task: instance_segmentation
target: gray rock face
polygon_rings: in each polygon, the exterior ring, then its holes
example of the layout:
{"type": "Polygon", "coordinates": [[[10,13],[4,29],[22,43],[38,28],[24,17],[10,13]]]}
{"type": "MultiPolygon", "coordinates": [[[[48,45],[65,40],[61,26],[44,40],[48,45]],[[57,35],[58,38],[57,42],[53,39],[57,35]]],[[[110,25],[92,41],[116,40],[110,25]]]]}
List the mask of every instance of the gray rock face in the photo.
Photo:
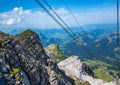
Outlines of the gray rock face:
{"type": "Polygon", "coordinates": [[[70,77],[74,78],[74,79],[79,81],[82,82],[86,82],[86,81],[90,83],[92,85],[115,85],[115,82],[104,82],[103,80],[99,79],[95,79],[94,77],[94,73],[90,70],[88,66],[82,62],[80,60],[78,56],[70,56],[72,57],[68,57],[68,58],[64,60],[59,63],[58,62],[58,67],[64,71],[66,75],[68,75],[70,77]]]}
{"type": "Polygon", "coordinates": [[[0,32],[0,68],[0,82],[2,82],[2,85],[68,85],[66,84],[71,85],[73,84],[67,78],[67,76],[61,74],[60,72],[61,70],[56,66],[58,65],[53,64],[50,60],[50,58],[46,55],[44,51],[40,40],[37,34],[34,32],[30,30],[28,30],[20,34],[15,36],[11,36],[0,32]],[[62,77],[59,77],[60,76],[62,77]]]}
{"type": "Polygon", "coordinates": [[[64,60],[59,63],[58,62],[58,66],[59,68],[64,70],[67,75],[73,77],[71,78],[82,80],[82,75],[85,75],[94,76],[94,73],[90,70],[88,66],[81,62],[78,56],[72,56],[64,60]]]}

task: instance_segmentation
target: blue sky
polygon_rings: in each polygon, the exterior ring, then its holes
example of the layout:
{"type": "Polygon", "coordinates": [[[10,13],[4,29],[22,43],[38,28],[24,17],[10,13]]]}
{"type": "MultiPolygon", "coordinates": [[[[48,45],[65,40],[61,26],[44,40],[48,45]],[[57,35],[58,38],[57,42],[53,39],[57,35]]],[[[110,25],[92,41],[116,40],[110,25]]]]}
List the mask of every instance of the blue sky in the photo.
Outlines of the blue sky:
{"type": "MultiPolygon", "coordinates": [[[[64,1],[66,1],[65,2],[71,10],[81,25],[93,24],[110,23],[115,23],[116,21],[116,0],[54,0],[46,0],[54,9],[68,25],[73,26],[77,26],[76,22],[74,20],[67,9],[63,2],[64,1]]],[[[17,28],[31,27],[34,28],[59,28],[59,27],[44,11],[36,4],[34,0],[0,0],[0,24],[2,28],[12,28],[10,27],[17,28]],[[49,22],[50,21],[52,22],[49,22]]],[[[42,0],[40,0],[43,4],[44,4],[42,0]]],[[[50,9],[49,11],[51,11],[50,9]]]]}
{"type": "MultiPolygon", "coordinates": [[[[72,9],[76,10],[81,8],[82,9],[88,9],[96,7],[107,6],[105,7],[110,6],[116,6],[116,0],[53,0],[55,1],[51,0],[46,0],[47,2],[51,4],[52,7],[57,8],[61,7],[65,7],[63,3],[63,1],[72,9]]],[[[32,9],[33,10],[39,8],[37,4],[36,4],[34,0],[0,0],[0,12],[8,11],[14,8],[15,7],[23,7],[25,9],[32,9]]],[[[41,1],[43,0],[39,0],[41,1]]]]}

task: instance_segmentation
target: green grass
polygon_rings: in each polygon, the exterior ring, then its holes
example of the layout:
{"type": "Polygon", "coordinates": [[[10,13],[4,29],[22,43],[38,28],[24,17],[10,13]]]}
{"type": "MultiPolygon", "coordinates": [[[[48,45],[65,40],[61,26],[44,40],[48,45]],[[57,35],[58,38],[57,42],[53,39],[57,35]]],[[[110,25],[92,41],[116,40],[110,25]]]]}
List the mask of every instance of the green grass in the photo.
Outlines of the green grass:
{"type": "Polygon", "coordinates": [[[74,80],[75,85],[92,85],[90,83],[86,81],[87,82],[81,82],[78,80],[74,80]]]}
{"type": "Polygon", "coordinates": [[[47,52],[51,55],[57,56],[54,58],[52,58],[53,62],[57,62],[57,63],[65,59],[66,58],[64,54],[59,50],[59,46],[56,44],[52,44],[44,48],[46,52],[47,52]]]}
{"type": "Polygon", "coordinates": [[[0,40],[0,42],[4,43],[5,42],[9,39],[6,38],[4,38],[0,40]]]}
{"type": "Polygon", "coordinates": [[[29,29],[24,31],[25,31],[15,36],[17,36],[20,37],[20,41],[22,41],[27,38],[27,39],[30,39],[31,37],[35,32],[33,32],[32,30],[29,30],[29,29]],[[21,36],[21,37],[20,36],[21,36]]]}
{"type": "Polygon", "coordinates": [[[103,68],[99,68],[92,71],[95,73],[95,74],[97,78],[102,79],[105,81],[109,82],[113,80],[110,75],[109,75],[107,71],[106,72],[103,68]]]}
{"type": "Polygon", "coordinates": [[[1,32],[0,33],[0,41],[1,43],[5,43],[8,39],[8,36],[11,36],[5,33],[1,32]]]}
{"type": "Polygon", "coordinates": [[[106,63],[99,60],[88,60],[83,62],[86,63],[93,71],[95,75],[95,77],[103,80],[108,82],[113,81],[114,81],[114,78],[113,77],[119,72],[117,71],[112,69],[108,69],[108,67],[112,67],[112,65],[106,63]],[[112,74],[112,75],[111,76],[111,74],[112,74]]]}

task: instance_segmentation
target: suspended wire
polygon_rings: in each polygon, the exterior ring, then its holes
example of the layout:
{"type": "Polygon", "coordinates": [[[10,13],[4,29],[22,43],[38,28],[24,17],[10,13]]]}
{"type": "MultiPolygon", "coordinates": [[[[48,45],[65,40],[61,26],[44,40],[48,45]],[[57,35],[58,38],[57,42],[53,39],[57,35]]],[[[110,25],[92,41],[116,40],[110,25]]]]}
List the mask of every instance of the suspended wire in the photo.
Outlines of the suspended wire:
{"type": "Polygon", "coordinates": [[[43,8],[51,18],[52,18],[65,30],[71,37],[75,37],[69,33],[68,30],[66,30],[64,26],[51,14],[42,4],[43,3],[39,2],[39,0],[35,0],[39,6],[43,8]]]}
{"type": "Polygon", "coordinates": [[[83,33],[86,35],[88,34],[84,31],[83,27],[81,27],[80,23],[78,21],[68,6],[65,2],[66,1],[62,0],[64,5],[65,5],[68,10],[74,19],[77,24],[78,24],[79,28],[81,28],[83,33]]]}
{"type": "Polygon", "coordinates": [[[35,0],[39,6],[43,8],[51,18],[53,18],[61,27],[62,28],[72,37],[74,37],[72,38],[76,40],[76,38],[70,33],[69,32],[66,28],[65,30],[65,28],[53,15],[43,6],[41,2],[38,1],[40,0],[35,0]]]}
{"type": "MultiPolygon", "coordinates": [[[[44,9],[47,13],[52,18],[79,44],[79,46],[81,46],[82,47],[82,49],[86,51],[86,53],[90,56],[95,57],[89,50],[85,48],[83,45],[85,44],[79,40],[79,38],[72,32],[72,30],[68,27],[69,30],[66,29],[42,4],[41,2],[39,2],[39,0],[35,0],[35,1],[39,6],[42,7],[42,9],[44,9]],[[69,31],[70,31],[70,32],[69,31]],[[71,33],[70,32],[71,32],[71,33]],[[72,33],[72,34],[71,34],[72,33]]],[[[56,16],[59,16],[59,15],[56,15],[57,13],[52,9],[53,12],[55,12],[55,14],[56,16]]],[[[66,23],[61,18],[62,22],[66,23]]],[[[50,6],[50,10],[52,7],[48,4],[50,6]]],[[[67,24],[63,24],[66,25],[67,28],[67,24]]],[[[57,17],[60,18],[60,17],[57,17]]],[[[47,4],[46,5],[47,5],[47,4]]]]}
{"type": "Polygon", "coordinates": [[[117,0],[117,47],[119,47],[119,34],[120,36],[119,31],[119,0],[117,0]]]}
{"type": "Polygon", "coordinates": [[[51,16],[63,29],[72,37],[73,37],[73,40],[74,38],[77,42],[78,43],[79,43],[81,47],[85,50],[86,50],[86,51],[88,55],[92,55],[92,57],[95,56],[91,53],[90,52],[90,51],[84,47],[80,41],[77,39],[79,38],[77,38],[70,33],[69,32],[61,23],[59,23],[55,17],[42,5],[43,4],[38,1],[40,0],[34,0],[37,1],[38,4],[51,16]]]}
{"type": "Polygon", "coordinates": [[[78,20],[76,18],[73,13],[64,0],[62,0],[63,2],[63,3],[73,18],[78,25],[78,26],[82,31],[84,34],[82,35],[88,35],[88,34],[80,24],[78,20]]]}
{"type": "Polygon", "coordinates": [[[72,34],[74,34],[75,37],[76,35],[70,28],[60,17],[49,4],[44,0],[43,0],[45,3],[52,11],[62,22],[69,30],[72,34]]]}
{"type": "MultiPolygon", "coordinates": [[[[44,2],[52,11],[57,17],[59,20],[60,18],[60,20],[69,30],[74,36],[73,37],[77,35],[69,28],[69,27],[62,19],[54,10],[46,1],[47,0],[43,0],[44,2]]],[[[82,56],[81,52],[80,55],[81,56],[82,56]]],[[[73,38],[76,39],[78,38],[73,38]]]]}
{"type": "MultiPolygon", "coordinates": [[[[80,43],[80,45],[83,49],[87,51],[87,53],[92,55],[93,56],[96,56],[94,55],[90,52],[90,51],[86,46],[85,48],[85,44],[81,41],[80,40],[79,38],[70,28],[62,19],[54,10],[46,1],[47,0],[43,0],[45,3],[52,11],[63,23],[67,28],[68,30],[69,28],[69,30],[75,38],[75,40],[76,40],[79,45],[80,43]],[[83,47],[83,45],[84,45],[84,46],[83,47]]],[[[85,30],[84,32],[86,33],[85,30]]]]}
{"type": "Polygon", "coordinates": [[[71,10],[66,3],[65,0],[61,0],[63,1],[63,3],[71,15],[74,19],[77,24],[78,24],[79,28],[81,28],[83,33],[85,34],[83,35],[88,35],[88,34],[80,24],[78,20],[76,18],[71,10]]]}

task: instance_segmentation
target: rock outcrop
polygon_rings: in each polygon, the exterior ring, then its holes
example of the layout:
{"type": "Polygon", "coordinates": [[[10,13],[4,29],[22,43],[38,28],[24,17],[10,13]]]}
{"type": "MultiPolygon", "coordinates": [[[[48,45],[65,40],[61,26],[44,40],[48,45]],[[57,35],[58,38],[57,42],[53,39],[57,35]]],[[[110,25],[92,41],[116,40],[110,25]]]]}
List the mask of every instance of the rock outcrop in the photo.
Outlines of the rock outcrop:
{"type": "Polygon", "coordinates": [[[68,57],[68,58],[64,60],[59,63],[58,62],[58,66],[59,68],[64,70],[66,74],[67,75],[73,77],[71,78],[82,80],[82,76],[85,75],[91,76],[94,77],[94,73],[90,70],[88,66],[82,62],[80,60],[78,56],[72,56],[68,57]]]}
{"type": "MultiPolygon", "coordinates": [[[[85,63],[81,62],[78,56],[72,56],[68,57],[68,58],[64,60],[59,63],[58,62],[58,67],[64,71],[66,75],[67,75],[75,80],[82,82],[89,82],[90,84],[91,85],[116,85],[115,82],[104,82],[104,81],[100,79],[96,79],[94,78],[94,74],[85,63]]],[[[80,83],[79,85],[81,85],[80,83]]],[[[88,83],[87,85],[89,85],[88,83]]]]}
{"type": "Polygon", "coordinates": [[[58,45],[56,44],[50,44],[50,45],[44,48],[46,53],[50,58],[51,56],[51,59],[54,60],[52,61],[57,63],[65,59],[66,57],[60,50],[58,45]]]}
{"type": "Polygon", "coordinates": [[[48,57],[44,51],[40,40],[37,34],[34,32],[30,30],[25,30],[27,31],[20,33],[22,34],[16,35],[10,35],[0,32],[0,85],[74,85],[70,80],[69,82],[69,78],[63,74],[61,70],[58,68],[56,64],[52,63],[50,58],[48,57]]]}

